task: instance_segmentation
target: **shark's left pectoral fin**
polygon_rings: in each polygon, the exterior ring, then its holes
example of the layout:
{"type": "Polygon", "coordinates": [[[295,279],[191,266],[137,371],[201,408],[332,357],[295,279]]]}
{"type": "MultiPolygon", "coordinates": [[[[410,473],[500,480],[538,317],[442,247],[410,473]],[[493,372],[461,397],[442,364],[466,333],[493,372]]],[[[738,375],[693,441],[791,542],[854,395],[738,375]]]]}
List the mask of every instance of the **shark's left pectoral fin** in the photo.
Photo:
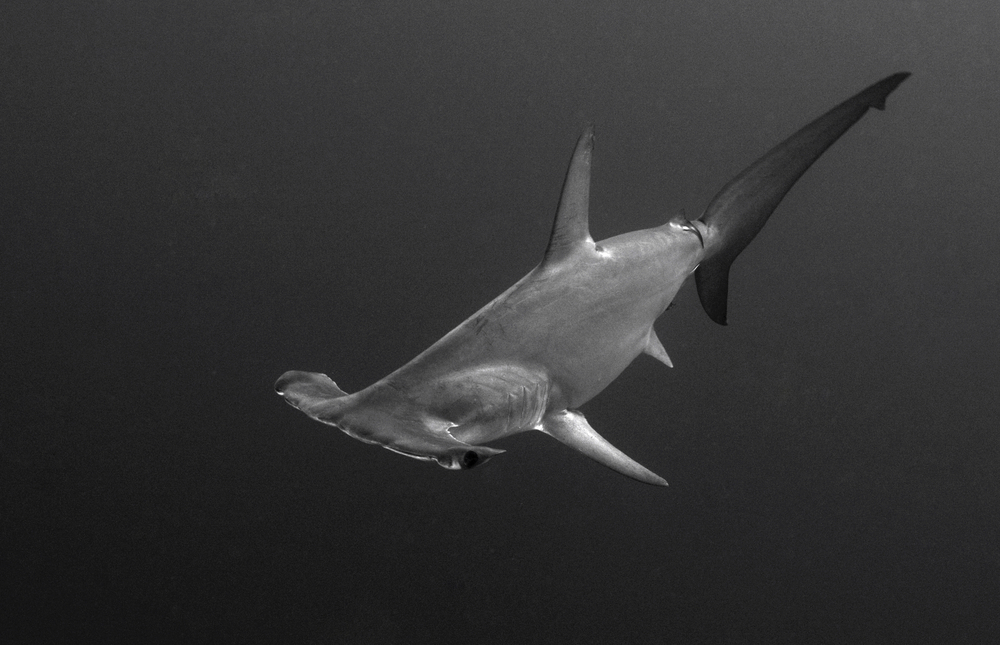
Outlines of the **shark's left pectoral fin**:
{"type": "Polygon", "coordinates": [[[608,442],[593,429],[581,413],[570,409],[549,413],[543,420],[541,429],[546,433],[596,461],[622,474],[647,484],[668,486],[665,480],[636,462],[608,442]]]}

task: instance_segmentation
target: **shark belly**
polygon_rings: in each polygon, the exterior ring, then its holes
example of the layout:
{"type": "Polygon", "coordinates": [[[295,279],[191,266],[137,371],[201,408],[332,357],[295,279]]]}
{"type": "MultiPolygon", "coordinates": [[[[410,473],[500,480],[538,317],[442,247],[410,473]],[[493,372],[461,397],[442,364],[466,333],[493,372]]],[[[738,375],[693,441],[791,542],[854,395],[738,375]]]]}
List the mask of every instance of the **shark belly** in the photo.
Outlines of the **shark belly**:
{"type": "Polygon", "coordinates": [[[539,361],[544,364],[553,382],[553,391],[562,395],[561,400],[553,400],[552,409],[574,409],[591,399],[611,383],[641,353],[647,350],[655,321],[667,308],[700,259],[700,248],[694,239],[686,244],[660,238],[657,229],[632,233],[600,242],[601,252],[597,258],[568,269],[561,285],[552,285],[549,298],[562,298],[562,307],[537,302],[532,313],[523,317],[518,326],[523,340],[528,339],[537,347],[539,361]]]}
{"type": "Polygon", "coordinates": [[[576,408],[602,391],[643,351],[671,364],[652,327],[701,259],[701,247],[695,236],[681,240],[653,228],[624,235],[598,244],[596,252],[552,270],[537,268],[406,365],[384,379],[384,383],[423,410],[425,427],[440,429],[451,439],[473,446],[528,430],[539,430],[619,472],[653,485],[666,485],[665,481],[618,450],[592,429],[576,408]]]}

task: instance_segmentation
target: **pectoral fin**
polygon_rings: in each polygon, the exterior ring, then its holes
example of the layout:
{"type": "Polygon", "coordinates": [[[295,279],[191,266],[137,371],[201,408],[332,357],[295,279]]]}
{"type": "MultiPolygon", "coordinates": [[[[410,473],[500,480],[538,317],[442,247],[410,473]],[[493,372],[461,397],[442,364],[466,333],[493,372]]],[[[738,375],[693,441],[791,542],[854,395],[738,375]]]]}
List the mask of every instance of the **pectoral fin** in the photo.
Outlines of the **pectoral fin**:
{"type": "Polygon", "coordinates": [[[559,441],[617,472],[644,483],[662,486],[668,486],[666,481],[633,460],[612,445],[594,430],[581,413],[570,409],[551,413],[543,419],[542,430],[559,441]]]}

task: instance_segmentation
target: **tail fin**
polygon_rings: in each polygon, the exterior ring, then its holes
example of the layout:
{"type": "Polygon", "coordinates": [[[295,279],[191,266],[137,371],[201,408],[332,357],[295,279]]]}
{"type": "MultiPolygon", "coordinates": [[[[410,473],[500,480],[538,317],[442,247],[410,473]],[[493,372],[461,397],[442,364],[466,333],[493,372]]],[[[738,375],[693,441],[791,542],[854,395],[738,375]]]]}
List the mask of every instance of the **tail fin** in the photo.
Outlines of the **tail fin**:
{"type": "Polygon", "coordinates": [[[784,196],[813,162],[871,108],[884,110],[886,98],[911,74],[900,71],[868,87],[818,118],[772,149],[729,182],[713,199],[701,218],[709,231],[705,238],[706,258],[697,269],[695,277],[700,300],[708,316],[718,324],[726,325],[729,269],[734,260],[758,233],[784,196]]]}

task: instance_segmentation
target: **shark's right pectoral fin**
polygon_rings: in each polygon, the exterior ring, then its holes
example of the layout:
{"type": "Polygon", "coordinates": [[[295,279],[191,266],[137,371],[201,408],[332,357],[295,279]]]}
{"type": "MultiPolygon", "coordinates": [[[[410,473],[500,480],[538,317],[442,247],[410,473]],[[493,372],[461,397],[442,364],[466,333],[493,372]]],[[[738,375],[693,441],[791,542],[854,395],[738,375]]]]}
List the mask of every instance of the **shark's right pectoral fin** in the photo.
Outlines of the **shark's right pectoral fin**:
{"type": "Polygon", "coordinates": [[[624,475],[644,483],[662,486],[668,486],[665,480],[636,462],[612,445],[595,431],[589,424],[583,414],[572,410],[564,410],[548,414],[543,420],[541,430],[568,446],[604,465],[624,475]]]}

